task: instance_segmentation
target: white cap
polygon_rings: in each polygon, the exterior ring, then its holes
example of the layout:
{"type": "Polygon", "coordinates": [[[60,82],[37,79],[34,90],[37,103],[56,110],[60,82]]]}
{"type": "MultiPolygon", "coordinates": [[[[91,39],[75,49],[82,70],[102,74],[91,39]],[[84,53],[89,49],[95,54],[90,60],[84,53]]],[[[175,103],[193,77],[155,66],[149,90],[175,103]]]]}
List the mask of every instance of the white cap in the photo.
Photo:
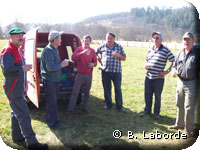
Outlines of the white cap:
{"type": "Polygon", "coordinates": [[[152,34],[152,38],[155,34],[160,35],[160,38],[163,39],[162,33],[160,32],[153,32],[152,34]]]}
{"type": "Polygon", "coordinates": [[[182,39],[186,38],[190,38],[194,40],[194,37],[192,33],[188,32],[187,32],[183,35],[182,39]]]}
{"type": "Polygon", "coordinates": [[[60,32],[56,31],[52,31],[49,33],[48,40],[50,42],[52,41],[63,34],[63,31],[60,32]]]}

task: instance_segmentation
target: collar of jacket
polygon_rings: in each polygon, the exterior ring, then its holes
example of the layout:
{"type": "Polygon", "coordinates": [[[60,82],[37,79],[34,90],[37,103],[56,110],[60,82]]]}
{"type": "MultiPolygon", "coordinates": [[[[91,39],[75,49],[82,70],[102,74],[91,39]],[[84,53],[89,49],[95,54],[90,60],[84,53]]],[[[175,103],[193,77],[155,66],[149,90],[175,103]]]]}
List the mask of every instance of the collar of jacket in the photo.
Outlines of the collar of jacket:
{"type": "Polygon", "coordinates": [[[4,48],[3,49],[0,55],[0,60],[1,58],[4,54],[5,54],[9,52],[13,55],[14,59],[14,61],[15,63],[22,62],[22,58],[19,53],[18,49],[15,45],[11,44],[13,43],[9,41],[7,46],[4,48]]]}

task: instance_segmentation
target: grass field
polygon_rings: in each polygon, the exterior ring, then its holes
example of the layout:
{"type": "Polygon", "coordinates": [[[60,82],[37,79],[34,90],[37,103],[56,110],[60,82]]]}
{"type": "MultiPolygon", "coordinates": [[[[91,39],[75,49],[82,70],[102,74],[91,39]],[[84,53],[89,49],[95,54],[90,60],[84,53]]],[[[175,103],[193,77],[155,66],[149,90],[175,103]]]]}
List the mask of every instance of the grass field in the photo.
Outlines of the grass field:
{"type": "MultiPolygon", "coordinates": [[[[108,111],[103,110],[104,105],[105,105],[101,80],[101,71],[96,67],[93,73],[93,81],[91,91],[91,95],[88,103],[90,114],[83,114],[80,110],[79,106],[76,107],[74,114],[67,114],[67,108],[68,100],[62,100],[58,101],[59,115],[59,119],[61,123],[66,129],[62,131],[54,131],[49,128],[45,122],[45,102],[40,103],[40,108],[38,109],[30,103],[27,105],[29,105],[32,121],[33,128],[36,133],[38,140],[43,143],[47,143],[50,147],[50,149],[91,149],[95,150],[102,149],[137,149],[158,150],[183,149],[193,144],[196,139],[192,138],[186,140],[182,139],[143,139],[143,132],[144,130],[147,136],[157,131],[162,134],[165,133],[176,133],[176,130],[168,131],[168,126],[175,123],[176,113],[176,104],[175,100],[176,90],[176,79],[172,78],[171,74],[167,75],[165,79],[165,83],[162,97],[161,116],[160,120],[155,120],[151,117],[140,118],[139,115],[144,110],[144,86],[145,70],[143,69],[145,57],[147,52],[147,48],[124,47],[128,59],[122,63],[122,81],[123,103],[127,113],[121,113],[115,110],[114,93],[113,91],[113,108],[108,111]],[[113,138],[113,131],[120,130],[122,133],[122,137],[117,139],[113,138]],[[128,138],[128,131],[132,132],[136,138],[132,139],[128,138]]],[[[11,139],[10,126],[10,107],[1,85],[0,88],[0,135],[5,143],[13,148],[22,150],[25,149],[25,143],[13,143],[11,139]]],[[[6,41],[0,41],[0,50],[5,45],[6,41]]],[[[0,74],[0,84],[2,83],[3,79],[2,71],[0,74]]],[[[176,55],[178,51],[172,50],[172,51],[176,55]]],[[[98,46],[94,44],[92,47],[96,48],[98,46]]]]}

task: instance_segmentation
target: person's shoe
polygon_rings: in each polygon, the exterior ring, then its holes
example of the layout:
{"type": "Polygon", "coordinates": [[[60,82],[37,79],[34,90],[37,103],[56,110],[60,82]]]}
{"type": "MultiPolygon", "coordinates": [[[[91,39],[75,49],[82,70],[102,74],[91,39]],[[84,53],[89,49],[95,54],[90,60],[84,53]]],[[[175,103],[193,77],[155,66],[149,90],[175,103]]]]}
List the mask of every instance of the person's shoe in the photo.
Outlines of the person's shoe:
{"type": "Polygon", "coordinates": [[[187,132],[186,130],[185,134],[187,135],[187,138],[193,137],[193,132],[187,132]]]}
{"type": "Polygon", "coordinates": [[[86,109],[82,108],[81,111],[85,113],[89,113],[90,112],[86,109]]]}
{"type": "Polygon", "coordinates": [[[120,109],[117,110],[120,112],[126,112],[126,111],[123,107],[120,109]]]}
{"type": "Polygon", "coordinates": [[[160,119],[160,115],[154,115],[154,119],[159,120],[160,119]]]}
{"type": "Polygon", "coordinates": [[[144,112],[145,113],[142,113],[138,116],[142,117],[149,116],[152,114],[148,113],[144,112]]]}
{"type": "Polygon", "coordinates": [[[46,144],[42,144],[38,142],[37,143],[28,145],[27,148],[28,146],[28,150],[48,150],[48,145],[46,144]]]}
{"type": "Polygon", "coordinates": [[[67,110],[67,113],[72,114],[74,112],[71,110],[67,110]]]}
{"type": "Polygon", "coordinates": [[[54,126],[50,127],[52,130],[64,130],[65,128],[61,126],[54,126]]]}
{"type": "Polygon", "coordinates": [[[21,138],[23,139],[13,139],[13,141],[14,143],[23,142],[25,141],[25,138],[21,138]]]}
{"type": "Polygon", "coordinates": [[[198,138],[199,134],[199,129],[198,128],[194,128],[193,132],[193,136],[194,138],[198,138]]]}
{"type": "Polygon", "coordinates": [[[169,126],[168,129],[176,129],[176,130],[180,129],[184,129],[184,127],[181,127],[177,125],[171,125],[173,126],[169,126]]]}
{"type": "Polygon", "coordinates": [[[104,110],[110,110],[112,108],[109,108],[106,104],[104,107],[104,110]]]}

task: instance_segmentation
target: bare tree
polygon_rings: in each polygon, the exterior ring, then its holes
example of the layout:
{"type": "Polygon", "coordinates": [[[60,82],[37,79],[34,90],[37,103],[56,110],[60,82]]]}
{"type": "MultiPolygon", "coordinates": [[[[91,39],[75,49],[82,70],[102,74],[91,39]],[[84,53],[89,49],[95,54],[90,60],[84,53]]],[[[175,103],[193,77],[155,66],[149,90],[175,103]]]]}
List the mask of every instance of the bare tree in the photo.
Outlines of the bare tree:
{"type": "Polygon", "coordinates": [[[45,17],[47,18],[44,18],[45,23],[43,24],[41,24],[41,26],[40,30],[44,32],[51,32],[49,31],[53,30],[52,23],[51,24],[51,19],[49,17],[45,17]]]}
{"type": "Polygon", "coordinates": [[[106,27],[100,24],[93,24],[95,25],[91,25],[87,27],[88,29],[88,34],[89,34],[94,38],[92,39],[104,40],[105,38],[106,32],[108,31],[106,27]]]}
{"type": "Polygon", "coordinates": [[[3,39],[3,33],[2,28],[0,23],[0,39],[3,39]]]}

